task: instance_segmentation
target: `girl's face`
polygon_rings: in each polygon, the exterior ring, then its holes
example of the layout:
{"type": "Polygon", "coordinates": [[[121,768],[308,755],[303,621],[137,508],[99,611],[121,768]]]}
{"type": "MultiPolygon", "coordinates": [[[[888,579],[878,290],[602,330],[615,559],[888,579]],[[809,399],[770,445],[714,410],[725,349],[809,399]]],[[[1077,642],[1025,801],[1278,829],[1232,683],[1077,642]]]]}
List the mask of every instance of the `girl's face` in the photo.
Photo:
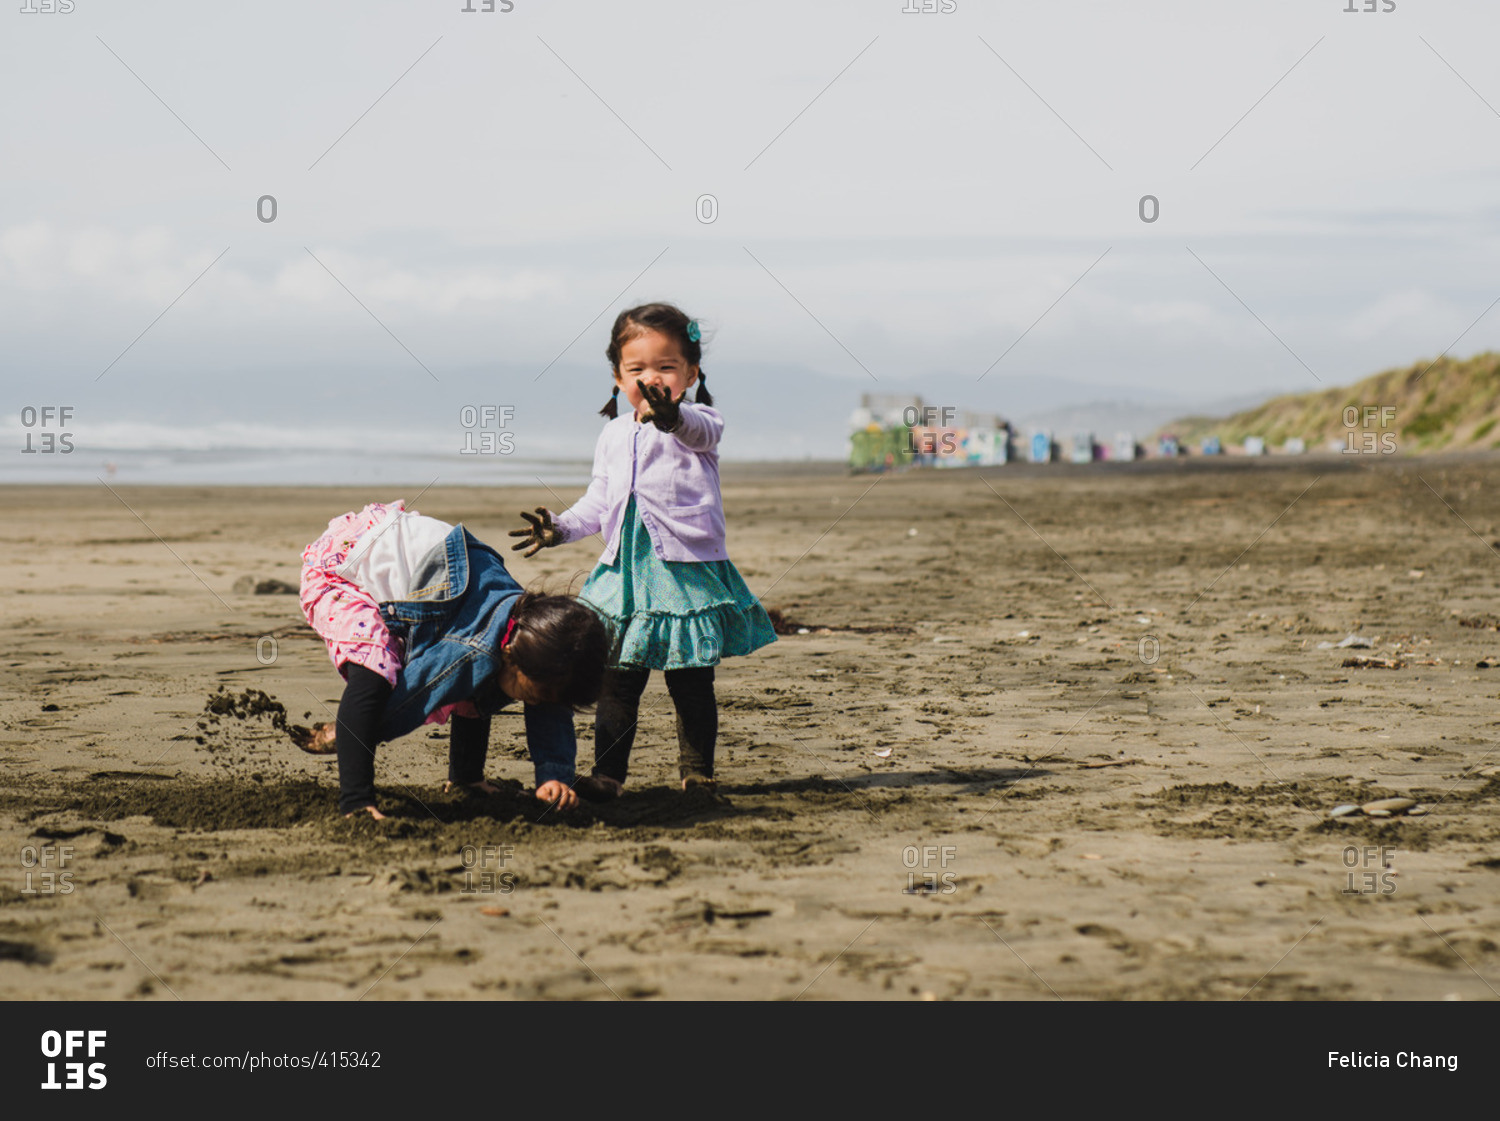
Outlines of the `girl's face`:
{"type": "Polygon", "coordinates": [[[649,330],[625,342],[621,349],[620,363],[615,372],[615,380],[636,413],[640,414],[646,407],[645,399],[636,384],[638,380],[653,386],[659,386],[670,392],[674,400],[698,381],[699,367],[688,365],[677,342],[665,334],[649,330]]]}

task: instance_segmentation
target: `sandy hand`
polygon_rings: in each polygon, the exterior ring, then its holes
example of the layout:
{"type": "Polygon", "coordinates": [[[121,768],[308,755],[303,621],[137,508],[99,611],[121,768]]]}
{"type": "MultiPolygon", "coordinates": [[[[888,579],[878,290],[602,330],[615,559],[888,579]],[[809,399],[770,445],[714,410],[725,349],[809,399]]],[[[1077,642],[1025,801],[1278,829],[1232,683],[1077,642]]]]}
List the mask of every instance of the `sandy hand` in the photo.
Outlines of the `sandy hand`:
{"type": "Polygon", "coordinates": [[[327,755],[336,753],[335,736],[336,729],[334,723],[321,723],[310,729],[299,725],[289,728],[289,734],[292,739],[303,751],[313,754],[327,755]]]}
{"type": "Polygon", "coordinates": [[[535,795],[537,799],[550,804],[559,809],[566,809],[575,807],[578,803],[578,796],[570,786],[558,780],[551,780],[538,787],[535,795]]]}
{"type": "Polygon", "coordinates": [[[639,421],[653,423],[659,430],[670,433],[676,430],[680,423],[680,406],[686,398],[686,389],[674,400],[668,390],[659,386],[651,386],[640,380],[635,383],[649,406],[647,410],[639,415],[639,421]]]}
{"type": "Polygon", "coordinates": [[[510,531],[509,536],[526,538],[512,546],[513,550],[526,550],[523,556],[529,558],[543,548],[556,546],[563,543],[561,531],[553,524],[551,512],[539,506],[534,513],[523,512],[519,515],[529,523],[528,528],[510,531]]]}

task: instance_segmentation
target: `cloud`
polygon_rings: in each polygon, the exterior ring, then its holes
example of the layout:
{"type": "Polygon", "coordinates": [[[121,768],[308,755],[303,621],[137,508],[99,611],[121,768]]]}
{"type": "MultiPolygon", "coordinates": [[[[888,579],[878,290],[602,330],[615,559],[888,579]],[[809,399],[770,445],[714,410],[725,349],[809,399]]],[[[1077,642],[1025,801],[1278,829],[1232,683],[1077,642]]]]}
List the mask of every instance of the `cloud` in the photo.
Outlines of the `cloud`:
{"type": "Polygon", "coordinates": [[[1197,301],[1171,300],[1133,303],[1127,311],[1132,321],[1149,326],[1174,326],[1188,324],[1198,327],[1210,326],[1216,317],[1215,312],[1207,304],[1197,301]]]}
{"type": "Polygon", "coordinates": [[[1414,288],[1404,288],[1381,296],[1354,313],[1340,318],[1335,329],[1340,337],[1350,340],[1365,340],[1375,337],[1398,337],[1415,332],[1436,339],[1453,323],[1457,323],[1462,317],[1462,311],[1428,291],[1414,288]]]}
{"type": "Polygon", "coordinates": [[[126,233],[95,225],[64,229],[42,219],[0,229],[0,292],[83,292],[92,297],[103,296],[125,304],[145,303],[161,306],[175,297],[215,258],[216,252],[182,245],[172,232],[160,226],[148,226],[126,233]]]}
{"type": "Polygon", "coordinates": [[[348,298],[329,272],[362,299],[441,316],[471,312],[496,303],[514,304],[544,299],[562,300],[568,289],[564,276],[558,271],[435,265],[419,271],[399,266],[387,260],[343,252],[318,252],[322,265],[307,257],[281,268],[262,297],[273,296],[298,304],[348,298]]]}
{"type": "MultiPolygon", "coordinates": [[[[0,290],[84,292],[122,305],[163,307],[181,294],[219,254],[200,245],[187,245],[170,230],[155,225],[124,233],[98,226],[62,229],[43,219],[0,228],[0,290]]],[[[487,304],[563,299],[568,287],[560,270],[433,264],[416,270],[381,257],[345,251],[322,251],[317,254],[331,272],[361,298],[434,315],[451,315],[487,304]]],[[[269,280],[260,279],[252,268],[236,265],[232,250],[219,265],[215,288],[232,290],[237,307],[248,313],[279,314],[304,304],[349,298],[321,265],[306,256],[277,268],[269,280]]]]}

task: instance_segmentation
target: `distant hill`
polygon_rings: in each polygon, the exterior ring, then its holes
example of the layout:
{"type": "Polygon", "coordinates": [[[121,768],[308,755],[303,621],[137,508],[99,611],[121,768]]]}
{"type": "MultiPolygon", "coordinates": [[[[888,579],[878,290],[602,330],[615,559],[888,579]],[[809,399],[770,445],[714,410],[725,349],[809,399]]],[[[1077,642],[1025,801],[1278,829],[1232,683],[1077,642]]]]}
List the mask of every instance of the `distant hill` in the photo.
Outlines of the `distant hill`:
{"type": "Polygon", "coordinates": [[[1277,397],[1257,406],[1224,418],[1185,417],[1164,426],[1162,432],[1175,433],[1184,444],[1195,447],[1206,436],[1217,434],[1226,448],[1242,444],[1246,436],[1261,436],[1269,449],[1278,448],[1290,438],[1302,438],[1309,450],[1321,449],[1332,442],[1358,450],[1393,450],[1406,454],[1458,449],[1500,447],[1500,353],[1486,352],[1463,361],[1444,358],[1376,374],[1351,386],[1277,397]]]}

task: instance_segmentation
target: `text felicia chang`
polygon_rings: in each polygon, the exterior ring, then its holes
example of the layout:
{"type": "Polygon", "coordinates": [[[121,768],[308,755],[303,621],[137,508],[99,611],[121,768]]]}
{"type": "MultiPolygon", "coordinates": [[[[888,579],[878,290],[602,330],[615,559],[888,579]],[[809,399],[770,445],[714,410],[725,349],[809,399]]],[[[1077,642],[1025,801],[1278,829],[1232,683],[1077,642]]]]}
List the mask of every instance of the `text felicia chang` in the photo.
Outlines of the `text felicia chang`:
{"type": "Polygon", "coordinates": [[[1328,1066],[1344,1068],[1358,1067],[1363,1068],[1386,1068],[1445,1069],[1456,1072],[1458,1055],[1421,1055],[1414,1052],[1397,1052],[1394,1057],[1381,1053],[1342,1053],[1330,1051],[1328,1055],[1328,1066]]]}

